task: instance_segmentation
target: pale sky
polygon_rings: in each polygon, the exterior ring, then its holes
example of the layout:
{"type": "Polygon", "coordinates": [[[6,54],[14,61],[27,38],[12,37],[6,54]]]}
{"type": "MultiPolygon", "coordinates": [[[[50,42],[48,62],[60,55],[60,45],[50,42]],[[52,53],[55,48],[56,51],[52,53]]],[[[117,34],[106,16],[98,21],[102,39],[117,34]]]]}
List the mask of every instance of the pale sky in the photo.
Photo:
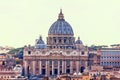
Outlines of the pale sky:
{"type": "Polygon", "coordinates": [[[82,41],[83,41],[84,45],[93,45],[91,44],[100,45],[108,45],[120,43],[120,0],[0,0],[0,46],[4,46],[21,47],[29,44],[34,45],[35,43],[35,39],[39,38],[40,35],[42,35],[43,39],[45,42],[46,44],[46,38],[48,35],[48,31],[53,22],[57,21],[59,10],[60,12],[60,8],[62,8],[64,15],[66,21],[72,26],[74,33],[75,38],[76,36],[76,40],[79,35],[82,41]]]}

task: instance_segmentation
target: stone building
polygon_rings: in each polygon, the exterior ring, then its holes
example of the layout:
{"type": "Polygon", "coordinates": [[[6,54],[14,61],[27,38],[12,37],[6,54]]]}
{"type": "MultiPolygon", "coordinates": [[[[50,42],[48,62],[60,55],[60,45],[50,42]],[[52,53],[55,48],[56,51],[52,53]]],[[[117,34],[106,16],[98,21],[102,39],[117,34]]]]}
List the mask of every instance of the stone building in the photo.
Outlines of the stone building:
{"type": "Polygon", "coordinates": [[[83,72],[86,67],[88,67],[88,48],[84,46],[79,36],[77,40],[75,40],[74,33],[74,32],[70,24],[64,19],[64,14],[63,16],[62,10],[61,10],[58,16],[57,22],[56,20],[51,26],[48,32],[48,35],[46,45],[42,39],[41,35],[40,38],[36,40],[36,42],[35,46],[25,46],[24,49],[24,66],[25,74],[26,76],[33,75],[45,75],[49,76],[54,75],[58,75],[63,73],[72,74],[75,72],[83,72]]]}
{"type": "MultiPolygon", "coordinates": [[[[15,68],[13,64],[15,62],[11,59],[9,59],[8,55],[3,53],[1,54],[0,55],[0,80],[14,80],[12,79],[19,77],[17,76],[21,76],[21,72],[20,71],[22,67],[19,66],[19,67],[16,66],[15,68]]],[[[18,79],[17,78],[17,80],[18,80],[18,79]]],[[[22,80],[22,79],[21,78],[21,80],[22,80]]]]}
{"type": "Polygon", "coordinates": [[[3,53],[1,53],[0,56],[0,65],[5,65],[7,57],[7,54],[3,53]]]}
{"type": "Polygon", "coordinates": [[[97,70],[102,71],[103,70],[103,66],[100,65],[100,59],[101,53],[100,49],[95,49],[89,48],[88,60],[88,64],[89,70],[97,70]]]}
{"type": "Polygon", "coordinates": [[[22,76],[21,75],[20,71],[16,70],[12,69],[14,68],[9,69],[9,68],[5,66],[1,66],[0,64],[0,80],[10,80],[11,79],[12,80],[18,77],[18,76],[22,76]]]}
{"type": "Polygon", "coordinates": [[[117,71],[120,70],[120,48],[116,48],[115,47],[111,48],[102,48],[101,51],[100,64],[101,65],[103,66],[105,70],[113,70],[117,71]]]}

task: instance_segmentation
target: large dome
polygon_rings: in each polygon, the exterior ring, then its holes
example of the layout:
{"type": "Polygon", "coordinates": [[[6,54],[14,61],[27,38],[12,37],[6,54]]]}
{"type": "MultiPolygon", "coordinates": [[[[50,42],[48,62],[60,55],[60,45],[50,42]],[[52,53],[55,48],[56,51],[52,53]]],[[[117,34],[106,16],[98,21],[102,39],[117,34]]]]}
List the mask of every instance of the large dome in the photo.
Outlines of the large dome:
{"type": "Polygon", "coordinates": [[[62,13],[62,11],[61,9],[59,16],[58,15],[58,20],[52,24],[49,30],[48,34],[51,35],[51,34],[54,35],[74,35],[73,30],[69,23],[64,20],[64,17],[62,13]]]}

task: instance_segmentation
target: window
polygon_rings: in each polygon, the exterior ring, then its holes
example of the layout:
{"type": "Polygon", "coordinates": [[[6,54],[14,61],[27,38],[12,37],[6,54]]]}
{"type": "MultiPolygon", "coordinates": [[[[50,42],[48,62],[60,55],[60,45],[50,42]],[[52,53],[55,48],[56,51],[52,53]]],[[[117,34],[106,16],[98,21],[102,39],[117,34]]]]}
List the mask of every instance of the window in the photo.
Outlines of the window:
{"type": "Polygon", "coordinates": [[[52,75],[52,71],[50,71],[50,75],[52,75]]]}
{"type": "Polygon", "coordinates": [[[84,51],[83,50],[81,54],[84,55],[84,51]]]}
{"type": "Polygon", "coordinates": [[[63,40],[59,39],[59,43],[63,42],[61,41],[63,40]]]}
{"type": "Polygon", "coordinates": [[[56,43],[56,39],[57,38],[53,37],[54,43],[56,43]]]}
{"type": "Polygon", "coordinates": [[[64,41],[64,43],[68,42],[65,40],[67,40],[65,36],[64,41]]]}
{"type": "Polygon", "coordinates": [[[49,64],[52,65],[52,60],[51,61],[50,59],[49,64]]]}
{"type": "Polygon", "coordinates": [[[31,54],[31,51],[28,51],[28,54],[31,54]]]}
{"type": "Polygon", "coordinates": [[[54,65],[57,66],[58,65],[58,61],[56,60],[54,60],[54,65]]]}
{"type": "Polygon", "coordinates": [[[62,46],[60,46],[60,49],[62,49],[62,46]]]}
{"type": "Polygon", "coordinates": [[[46,62],[47,61],[43,60],[41,62],[44,66],[46,62]]]}
{"type": "Polygon", "coordinates": [[[67,66],[71,65],[70,64],[70,60],[67,60],[66,63],[67,66]]]}
{"type": "Polygon", "coordinates": [[[60,65],[62,65],[62,60],[60,60],[60,65]]]}
{"type": "Polygon", "coordinates": [[[5,65],[5,61],[4,62],[3,60],[2,65],[5,65]]]}

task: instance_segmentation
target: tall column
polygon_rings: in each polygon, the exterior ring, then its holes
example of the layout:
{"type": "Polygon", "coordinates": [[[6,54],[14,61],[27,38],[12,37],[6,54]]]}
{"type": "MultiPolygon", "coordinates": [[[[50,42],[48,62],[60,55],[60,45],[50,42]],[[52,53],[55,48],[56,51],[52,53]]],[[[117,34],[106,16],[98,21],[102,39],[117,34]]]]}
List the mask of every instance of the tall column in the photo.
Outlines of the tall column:
{"type": "Polygon", "coordinates": [[[54,75],[54,61],[52,59],[52,75],[54,75]]]}
{"type": "Polygon", "coordinates": [[[35,65],[35,61],[33,61],[33,73],[35,76],[35,72],[36,66],[35,65]]]}
{"type": "Polygon", "coordinates": [[[56,39],[56,42],[58,45],[59,41],[58,36],[56,39]]]}
{"type": "Polygon", "coordinates": [[[85,59],[85,67],[87,67],[87,61],[85,59]]]}
{"type": "Polygon", "coordinates": [[[62,73],[66,73],[63,71],[65,71],[64,66],[65,68],[64,61],[63,59],[62,64],[62,73]]]}
{"type": "Polygon", "coordinates": [[[72,75],[73,71],[73,61],[70,61],[70,72],[72,75]]]}
{"type": "Polygon", "coordinates": [[[48,76],[48,61],[46,61],[46,76],[48,76]]]}
{"type": "Polygon", "coordinates": [[[53,39],[52,37],[51,42],[53,45],[53,39]]]}
{"type": "Polygon", "coordinates": [[[61,40],[62,40],[62,44],[64,44],[64,37],[62,37],[61,40]]]}
{"type": "Polygon", "coordinates": [[[81,61],[79,61],[79,64],[78,67],[79,65],[78,70],[80,72],[81,65],[81,61]]]}
{"type": "Polygon", "coordinates": [[[24,66],[25,76],[29,75],[27,73],[27,69],[28,65],[26,60],[24,60],[24,66]]]}
{"type": "Polygon", "coordinates": [[[41,61],[40,59],[39,66],[39,72],[41,75],[41,61]]]}
{"type": "Polygon", "coordinates": [[[60,61],[58,59],[58,76],[60,73],[60,61]]]}
{"type": "Polygon", "coordinates": [[[65,74],[66,72],[66,59],[64,65],[65,63],[65,74]]]}
{"type": "Polygon", "coordinates": [[[79,61],[76,61],[76,71],[78,74],[79,70],[79,61]]]}

